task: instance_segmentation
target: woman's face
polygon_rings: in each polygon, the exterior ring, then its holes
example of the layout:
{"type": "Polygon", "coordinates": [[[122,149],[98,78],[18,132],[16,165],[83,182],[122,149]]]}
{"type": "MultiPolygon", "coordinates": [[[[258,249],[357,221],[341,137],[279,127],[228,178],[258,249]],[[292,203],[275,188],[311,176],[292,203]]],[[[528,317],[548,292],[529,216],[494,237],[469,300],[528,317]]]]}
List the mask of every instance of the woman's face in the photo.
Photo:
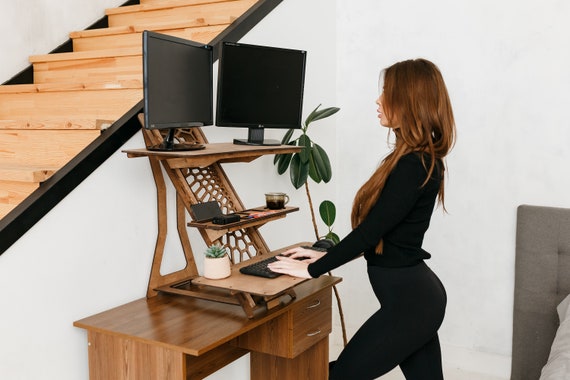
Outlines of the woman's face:
{"type": "Polygon", "coordinates": [[[382,126],[390,128],[391,127],[389,122],[385,114],[383,106],[383,93],[381,93],[379,97],[376,101],[376,103],[378,106],[377,110],[378,114],[378,117],[382,126]]]}

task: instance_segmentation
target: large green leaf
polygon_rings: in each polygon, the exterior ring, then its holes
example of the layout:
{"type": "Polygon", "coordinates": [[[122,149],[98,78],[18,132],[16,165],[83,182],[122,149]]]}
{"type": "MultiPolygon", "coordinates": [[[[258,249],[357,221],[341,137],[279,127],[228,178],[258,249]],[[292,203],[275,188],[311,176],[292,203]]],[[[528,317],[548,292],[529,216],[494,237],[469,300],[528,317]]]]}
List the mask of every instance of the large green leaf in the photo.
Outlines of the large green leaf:
{"type": "Polygon", "coordinates": [[[305,126],[307,126],[312,122],[315,117],[315,116],[318,111],[318,109],[321,105],[320,103],[307,117],[305,120],[305,126]]]}
{"type": "Polygon", "coordinates": [[[329,117],[336,113],[341,109],[337,107],[329,107],[316,112],[316,113],[311,121],[312,122],[329,117]]]}
{"type": "Polygon", "coordinates": [[[319,207],[319,213],[324,223],[329,227],[331,227],[334,223],[336,216],[336,208],[333,202],[326,200],[322,202],[321,203],[319,207]]]}
{"type": "MultiPolygon", "coordinates": [[[[273,161],[274,165],[277,165],[280,160],[281,160],[283,156],[287,155],[291,155],[289,154],[276,154],[273,161]]],[[[286,145],[292,146],[296,146],[296,141],[291,141],[293,142],[290,142],[286,145]]],[[[281,172],[280,174],[282,174],[281,172]]]]}
{"type": "Polygon", "coordinates": [[[320,176],[326,184],[330,181],[332,177],[332,171],[329,158],[325,150],[317,144],[314,144],[311,153],[317,170],[320,176]]]}
{"type": "Polygon", "coordinates": [[[278,175],[279,174],[281,175],[285,173],[289,167],[291,161],[292,155],[293,154],[281,154],[278,161],[277,166],[278,175]]]}
{"type": "Polygon", "coordinates": [[[294,132],[294,129],[289,129],[284,136],[281,142],[282,145],[288,145],[294,132]]]}
{"type": "Polygon", "coordinates": [[[305,122],[305,126],[307,126],[311,123],[318,120],[326,118],[334,114],[340,110],[340,108],[336,107],[330,107],[320,110],[317,109],[321,106],[319,105],[312,111],[306,119],[305,122]]]}
{"type": "Polygon", "coordinates": [[[302,146],[303,148],[300,153],[301,162],[304,164],[308,164],[311,148],[311,141],[309,137],[305,134],[302,134],[299,139],[299,146],[302,146]]]}
{"type": "Polygon", "coordinates": [[[337,244],[341,241],[340,240],[339,236],[335,233],[331,231],[329,231],[325,236],[325,238],[332,240],[335,244],[337,244]]]}
{"type": "Polygon", "coordinates": [[[315,163],[312,152],[311,153],[309,157],[309,176],[315,183],[319,183],[323,180],[319,173],[315,165],[315,163]]]}
{"type": "Polygon", "coordinates": [[[307,180],[308,176],[309,167],[308,163],[304,164],[301,162],[300,153],[295,153],[291,159],[290,170],[290,176],[291,182],[296,189],[298,189],[303,186],[307,180]]]}

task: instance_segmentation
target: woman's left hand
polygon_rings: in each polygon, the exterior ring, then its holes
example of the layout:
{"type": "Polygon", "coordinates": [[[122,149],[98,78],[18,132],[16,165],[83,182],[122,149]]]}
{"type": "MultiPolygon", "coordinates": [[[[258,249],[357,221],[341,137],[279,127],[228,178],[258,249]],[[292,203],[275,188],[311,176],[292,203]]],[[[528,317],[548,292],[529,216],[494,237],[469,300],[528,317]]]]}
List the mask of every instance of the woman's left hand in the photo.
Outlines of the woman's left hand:
{"type": "Polygon", "coordinates": [[[277,255],[278,260],[269,264],[268,267],[271,271],[278,273],[285,274],[295,277],[302,278],[312,278],[308,271],[308,267],[309,263],[291,258],[286,256],[277,255]]]}

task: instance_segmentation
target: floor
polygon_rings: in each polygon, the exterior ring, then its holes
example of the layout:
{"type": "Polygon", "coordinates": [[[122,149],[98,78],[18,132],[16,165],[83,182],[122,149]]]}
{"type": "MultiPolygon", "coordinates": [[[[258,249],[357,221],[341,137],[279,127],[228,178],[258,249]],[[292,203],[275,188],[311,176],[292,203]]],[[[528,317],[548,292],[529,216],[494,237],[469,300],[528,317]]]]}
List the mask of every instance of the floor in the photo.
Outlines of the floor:
{"type": "MultiPolygon", "coordinates": [[[[508,372],[504,366],[510,367],[510,359],[506,359],[495,355],[484,355],[480,353],[476,354],[472,351],[468,350],[463,350],[457,347],[447,346],[444,347],[444,354],[450,361],[444,364],[444,374],[445,380],[509,380],[509,376],[496,375],[508,372]],[[468,370],[464,368],[460,369],[452,363],[469,363],[468,370]],[[479,373],[479,368],[486,369],[486,373],[479,373]],[[494,375],[488,374],[493,373],[494,375]]],[[[382,380],[406,380],[398,367],[389,373],[379,378],[382,380]]],[[[331,345],[330,351],[330,358],[337,358],[343,348],[343,345],[331,345]]]]}
{"type": "MultiPolygon", "coordinates": [[[[444,370],[445,380],[508,380],[501,378],[492,376],[478,373],[467,372],[462,370],[456,369],[448,369],[444,370]]],[[[399,369],[395,369],[381,378],[383,380],[406,380],[399,369]]]]}

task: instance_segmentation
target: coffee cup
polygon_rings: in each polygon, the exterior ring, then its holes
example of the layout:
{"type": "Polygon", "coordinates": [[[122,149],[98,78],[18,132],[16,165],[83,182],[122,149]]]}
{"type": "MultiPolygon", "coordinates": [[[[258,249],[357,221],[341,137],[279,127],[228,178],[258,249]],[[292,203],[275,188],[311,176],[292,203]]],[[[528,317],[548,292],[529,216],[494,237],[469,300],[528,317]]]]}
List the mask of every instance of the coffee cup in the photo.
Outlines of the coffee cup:
{"type": "Polygon", "coordinates": [[[265,194],[266,202],[266,208],[274,210],[279,209],[283,209],[285,206],[289,201],[289,197],[287,194],[279,192],[270,192],[272,193],[267,193],[265,194]]]}

